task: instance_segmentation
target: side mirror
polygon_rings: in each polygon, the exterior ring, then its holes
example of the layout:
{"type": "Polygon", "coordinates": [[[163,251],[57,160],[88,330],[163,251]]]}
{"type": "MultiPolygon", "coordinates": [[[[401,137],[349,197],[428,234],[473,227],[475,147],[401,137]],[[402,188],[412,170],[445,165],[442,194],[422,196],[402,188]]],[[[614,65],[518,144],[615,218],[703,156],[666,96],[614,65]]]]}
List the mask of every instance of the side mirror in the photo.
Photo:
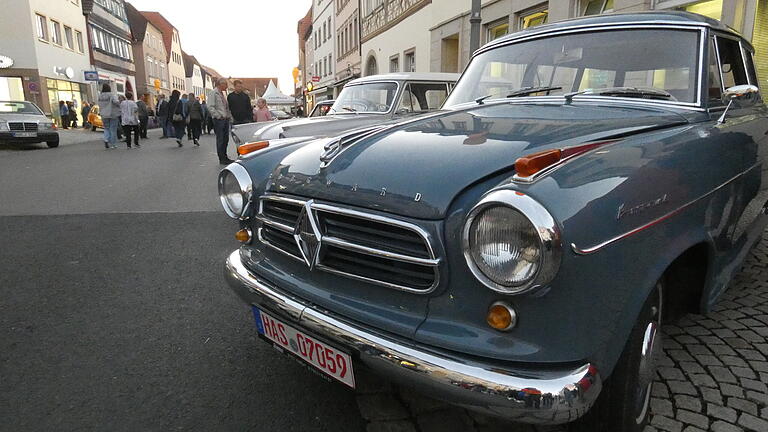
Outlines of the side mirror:
{"type": "Polygon", "coordinates": [[[759,94],[759,88],[753,85],[738,85],[726,89],[722,97],[724,102],[729,104],[733,101],[739,102],[742,105],[751,105],[756,102],[759,94]]]}
{"type": "Polygon", "coordinates": [[[723,103],[727,103],[726,108],[718,120],[718,124],[723,124],[726,120],[726,116],[729,110],[735,102],[740,107],[747,107],[755,105],[759,99],[759,88],[753,85],[740,85],[727,88],[722,97],[723,103]]]}

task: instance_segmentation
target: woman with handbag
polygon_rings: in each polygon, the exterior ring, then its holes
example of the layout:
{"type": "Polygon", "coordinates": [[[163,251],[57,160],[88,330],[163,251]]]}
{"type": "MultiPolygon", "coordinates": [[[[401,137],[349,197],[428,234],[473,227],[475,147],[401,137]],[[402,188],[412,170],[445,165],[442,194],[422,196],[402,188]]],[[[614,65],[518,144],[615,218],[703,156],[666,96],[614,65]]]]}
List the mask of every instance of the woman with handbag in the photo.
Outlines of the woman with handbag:
{"type": "Polygon", "coordinates": [[[203,113],[201,105],[194,93],[190,93],[187,105],[189,114],[188,119],[188,123],[191,134],[192,134],[193,142],[196,146],[199,146],[199,140],[202,130],[203,113]]]}
{"type": "Polygon", "coordinates": [[[187,116],[187,112],[186,105],[180,101],[180,93],[178,90],[174,90],[171,95],[169,102],[169,112],[172,117],[171,122],[173,126],[178,147],[183,147],[182,140],[184,136],[187,116]]]}

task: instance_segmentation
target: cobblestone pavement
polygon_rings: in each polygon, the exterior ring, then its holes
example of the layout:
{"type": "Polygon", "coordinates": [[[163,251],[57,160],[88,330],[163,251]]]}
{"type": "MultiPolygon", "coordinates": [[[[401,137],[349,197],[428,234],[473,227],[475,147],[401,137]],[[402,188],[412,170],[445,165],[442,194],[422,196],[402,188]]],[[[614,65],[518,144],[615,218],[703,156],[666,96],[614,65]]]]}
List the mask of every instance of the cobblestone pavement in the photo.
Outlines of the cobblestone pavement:
{"type": "MultiPolygon", "coordinates": [[[[768,279],[768,234],[763,239],[746,261],[741,271],[711,313],[705,316],[691,314],[664,328],[664,349],[651,401],[651,421],[645,432],[665,431],[670,432],[737,432],[741,431],[768,432],[768,279]]],[[[474,414],[393,386],[370,376],[363,376],[358,390],[357,401],[362,417],[367,420],[367,432],[450,432],[454,431],[565,432],[566,427],[535,428],[525,425],[514,425],[474,414]]]]}

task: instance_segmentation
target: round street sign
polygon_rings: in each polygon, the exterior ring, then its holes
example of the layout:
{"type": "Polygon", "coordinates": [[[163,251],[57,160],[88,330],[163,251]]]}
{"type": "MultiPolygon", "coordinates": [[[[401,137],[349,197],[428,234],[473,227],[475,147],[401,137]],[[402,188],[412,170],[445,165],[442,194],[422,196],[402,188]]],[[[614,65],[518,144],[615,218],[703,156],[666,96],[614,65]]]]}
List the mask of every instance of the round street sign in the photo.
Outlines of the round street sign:
{"type": "Polygon", "coordinates": [[[33,81],[30,81],[28,84],[28,88],[30,92],[39,92],[40,88],[38,83],[33,81]]]}

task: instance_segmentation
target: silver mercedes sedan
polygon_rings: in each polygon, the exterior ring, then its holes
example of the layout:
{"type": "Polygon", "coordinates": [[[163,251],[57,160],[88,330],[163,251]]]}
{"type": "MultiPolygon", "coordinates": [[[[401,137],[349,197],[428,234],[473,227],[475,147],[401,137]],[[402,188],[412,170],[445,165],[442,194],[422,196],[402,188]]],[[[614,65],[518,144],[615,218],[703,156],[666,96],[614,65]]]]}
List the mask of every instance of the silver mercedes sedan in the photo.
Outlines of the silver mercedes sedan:
{"type": "Polygon", "coordinates": [[[54,148],[59,146],[59,135],[56,127],[52,121],[47,117],[43,113],[35,104],[27,101],[0,101],[0,143],[14,142],[31,144],[45,142],[49,148],[54,148]]]}

